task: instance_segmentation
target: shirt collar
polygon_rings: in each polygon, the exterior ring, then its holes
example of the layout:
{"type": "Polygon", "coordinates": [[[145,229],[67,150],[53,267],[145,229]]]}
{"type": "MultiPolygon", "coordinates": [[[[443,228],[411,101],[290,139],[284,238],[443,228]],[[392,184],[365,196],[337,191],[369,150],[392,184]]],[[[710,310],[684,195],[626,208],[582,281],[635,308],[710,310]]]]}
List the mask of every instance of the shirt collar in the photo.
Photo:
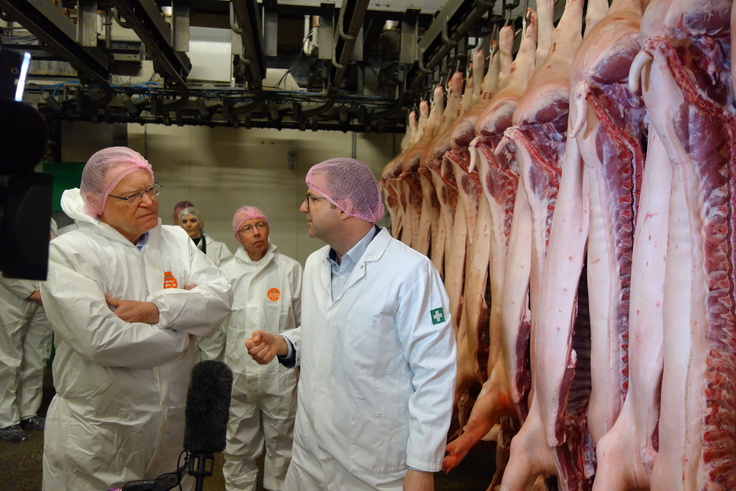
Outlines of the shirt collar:
{"type": "Polygon", "coordinates": [[[145,245],[146,244],[149,237],[149,232],[145,232],[139,239],[136,245],[136,246],[140,252],[145,245]]]}
{"type": "MultiPolygon", "coordinates": [[[[347,257],[354,265],[361,258],[370,243],[380,230],[375,224],[363,238],[356,243],[342,258],[343,262],[347,257]]],[[[336,251],[332,248],[330,248],[328,258],[331,263],[338,264],[336,251]]]]}

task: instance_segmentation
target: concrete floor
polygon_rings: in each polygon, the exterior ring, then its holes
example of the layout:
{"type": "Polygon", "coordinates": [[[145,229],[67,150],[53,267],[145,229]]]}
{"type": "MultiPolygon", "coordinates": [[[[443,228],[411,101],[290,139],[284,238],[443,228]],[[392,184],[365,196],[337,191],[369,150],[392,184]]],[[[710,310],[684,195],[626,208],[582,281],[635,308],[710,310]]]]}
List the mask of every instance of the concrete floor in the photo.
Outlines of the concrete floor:
{"type": "MultiPolygon", "coordinates": [[[[42,458],[43,448],[43,431],[29,431],[30,441],[20,444],[15,444],[0,440],[0,491],[37,491],[41,489],[42,458]]],[[[449,474],[437,473],[435,479],[435,491],[482,491],[486,489],[492,478],[495,466],[493,454],[480,448],[472,451],[458,467],[449,474]]],[[[216,454],[214,475],[204,480],[204,491],[221,491],[225,489],[222,473],[222,454],[216,454]]],[[[50,373],[47,369],[44,385],[44,401],[40,412],[43,416],[54,393],[50,373]]],[[[259,479],[257,491],[262,491],[261,479],[259,479]]],[[[71,491],[96,491],[94,490],[67,490],[71,491]]]]}

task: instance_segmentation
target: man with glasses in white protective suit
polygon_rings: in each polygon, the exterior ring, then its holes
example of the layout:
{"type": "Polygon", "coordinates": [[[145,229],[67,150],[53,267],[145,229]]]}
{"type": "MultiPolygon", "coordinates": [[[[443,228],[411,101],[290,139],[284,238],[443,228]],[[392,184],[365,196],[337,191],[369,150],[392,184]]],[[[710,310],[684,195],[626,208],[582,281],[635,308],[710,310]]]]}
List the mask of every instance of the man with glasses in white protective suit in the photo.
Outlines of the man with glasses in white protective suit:
{"type": "Polygon", "coordinates": [[[374,224],[384,216],[381,194],[374,175],[367,165],[354,159],[331,159],[311,167],[306,176],[307,196],[300,209],[306,217],[309,234],[329,244],[308,257],[304,271],[301,326],[297,330],[277,335],[258,330],[245,343],[250,355],[263,364],[278,356],[281,363],[301,366],[292,457],[283,491],[352,490],[430,491],[434,488],[433,473],[441,469],[451,415],[456,367],[456,348],[448,310],[449,302],[440,276],[428,258],[391,237],[389,231],[374,224]]]}
{"type": "MultiPolygon", "coordinates": [[[[109,489],[133,480],[150,479],[175,470],[183,447],[185,406],[191,370],[197,359],[195,337],[212,335],[229,312],[232,299],[229,282],[179,226],[161,226],[157,198],[161,185],[155,181],[150,164],[138,153],[126,147],[108,147],[94,154],[84,166],[80,188],[64,191],[61,201],[64,212],[76,221],[78,228],[51,241],[48,280],[42,284],[41,294],[57,347],[52,371],[56,393],[47,412],[43,466],[43,489],[47,491],[109,489]]],[[[192,489],[194,482],[190,477],[183,487],[192,489]]]]}
{"type": "Polygon", "coordinates": [[[261,329],[277,334],[297,327],[301,314],[301,294],[302,268],[298,262],[282,254],[269,239],[270,226],[266,215],[256,206],[243,206],[235,212],[232,222],[234,235],[241,245],[233,256],[219,266],[233,286],[233,300],[232,313],[222,325],[226,337],[225,361],[232,370],[234,375],[223,470],[227,491],[255,491],[258,472],[257,459],[265,450],[263,469],[263,487],[268,490],[281,490],[290,461],[296,406],[297,371],[278,364],[259,365],[242,351],[245,341],[256,330],[261,329]]]}

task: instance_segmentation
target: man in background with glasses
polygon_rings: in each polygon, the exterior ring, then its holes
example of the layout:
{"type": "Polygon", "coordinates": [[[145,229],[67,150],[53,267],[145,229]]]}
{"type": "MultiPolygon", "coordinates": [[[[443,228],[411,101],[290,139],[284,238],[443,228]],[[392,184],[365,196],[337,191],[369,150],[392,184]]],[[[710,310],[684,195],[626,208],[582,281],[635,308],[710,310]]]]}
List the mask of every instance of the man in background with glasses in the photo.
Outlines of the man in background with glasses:
{"type": "Polygon", "coordinates": [[[263,485],[266,490],[281,490],[290,461],[296,404],[297,372],[278,364],[260,365],[242,352],[245,341],[256,330],[264,330],[276,334],[296,328],[301,314],[301,294],[302,268],[298,262],[280,253],[275,245],[269,241],[270,227],[266,215],[255,206],[243,206],[235,212],[232,222],[234,235],[241,245],[233,257],[226,259],[220,266],[233,287],[233,300],[232,313],[222,325],[226,335],[225,361],[234,374],[223,472],[227,491],[255,491],[258,472],[257,459],[265,450],[263,485]]]}
{"type": "Polygon", "coordinates": [[[158,198],[161,186],[154,178],[150,164],[138,153],[126,147],[110,147],[93,154],[84,167],[80,188],[64,191],[61,201],[64,212],[76,221],[78,228],[52,241],[47,282],[42,284],[41,295],[55,337],[56,351],[52,369],[56,393],[48,410],[44,435],[43,490],[112,489],[132,480],[151,479],[178,468],[177,462],[183,446],[185,404],[191,370],[197,359],[195,336],[211,336],[229,312],[232,299],[230,285],[220,271],[199,251],[181,227],[160,225],[158,198]]]}

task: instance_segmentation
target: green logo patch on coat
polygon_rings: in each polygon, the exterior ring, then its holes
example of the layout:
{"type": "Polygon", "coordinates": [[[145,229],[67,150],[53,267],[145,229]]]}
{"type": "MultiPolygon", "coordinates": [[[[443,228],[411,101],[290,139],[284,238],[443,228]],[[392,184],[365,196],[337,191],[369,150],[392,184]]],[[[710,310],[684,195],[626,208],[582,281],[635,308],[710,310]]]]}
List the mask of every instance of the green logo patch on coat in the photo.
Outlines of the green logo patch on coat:
{"type": "Polygon", "coordinates": [[[443,308],[439,307],[441,308],[434,309],[430,311],[431,316],[433,325],[439,324],[445,321],[445,318],[443,308]]]}

